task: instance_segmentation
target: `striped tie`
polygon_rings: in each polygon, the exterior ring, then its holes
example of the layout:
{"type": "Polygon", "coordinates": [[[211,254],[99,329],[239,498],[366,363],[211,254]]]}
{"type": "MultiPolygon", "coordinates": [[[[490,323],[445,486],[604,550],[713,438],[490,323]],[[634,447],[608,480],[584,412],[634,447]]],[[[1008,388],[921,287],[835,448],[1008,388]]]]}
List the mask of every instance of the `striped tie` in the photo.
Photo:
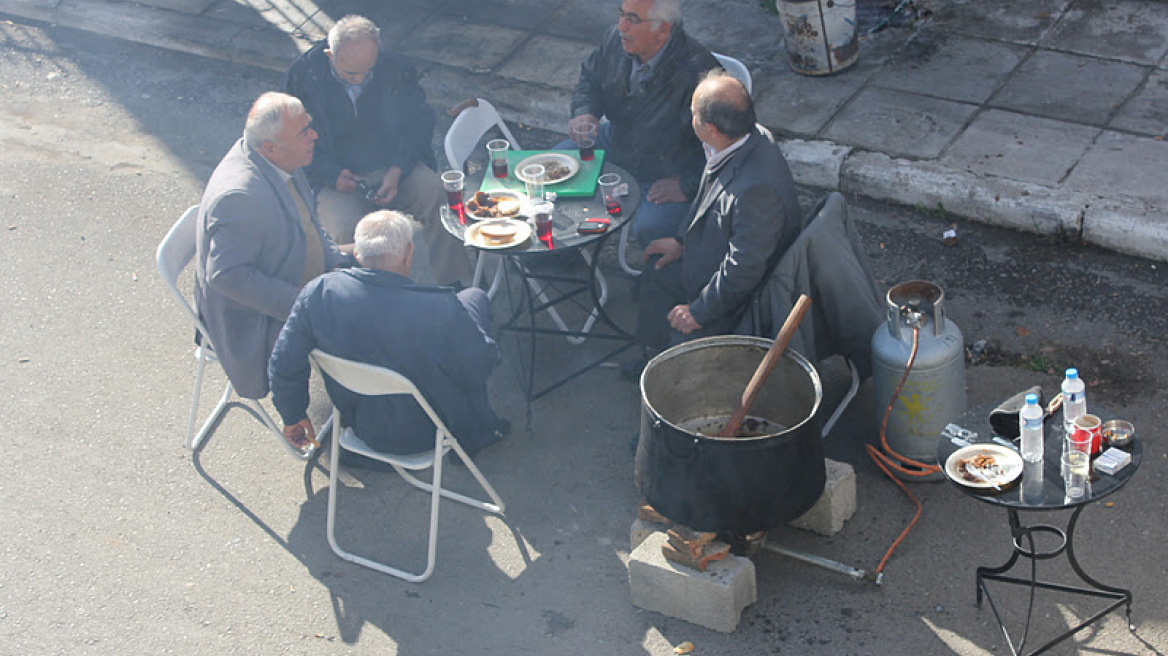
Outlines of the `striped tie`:
{"type": "Polygon", "coordinates": [[[323,245],[318,231],[312,220],[308,209],[292,178],[288,178],[287,183],[300,215],[302,230],[306,238],[306,248],[303,273],[301,282],[302,286],[324,272],[324,258],[323,245]]]}

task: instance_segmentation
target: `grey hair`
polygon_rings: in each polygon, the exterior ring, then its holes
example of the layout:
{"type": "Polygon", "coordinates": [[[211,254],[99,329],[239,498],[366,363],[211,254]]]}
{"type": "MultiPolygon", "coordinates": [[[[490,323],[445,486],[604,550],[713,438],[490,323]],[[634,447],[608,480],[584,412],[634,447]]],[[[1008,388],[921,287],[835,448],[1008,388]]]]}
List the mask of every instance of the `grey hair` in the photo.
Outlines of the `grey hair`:
{"type": "Polygon", "coordinates": [[[409,246],[412,242],[412,236],[416,223],[410,216],[394,210],[379,210],[369,214],[360,220],[355,231],[355,253],[358,259],[363,262],[386,259],[392,262],[400,262],[404,260],[409,246]]]}
{"type": "Polygon", "coordinates": [[[328,48],[335,55],[343,45],[367,39],[374,41],[380,48],[380,30],[370,19],[357,15],[350,14],[343,17],[333,25],[328,34],[328,48]]]}
{"type": "Polygon", "coordinates": [[[646,19],[651,20],[658,20],[666,22],[673,26],[681,27],[682,19],[680,0],[654,0],[653,4],[646,13],[646,19]]]}
{"type": "Polygon", "coordinates": [[[245,141],[250,148],[257,150],[266,142],[272,142],[277,141],[277,136],[286,117],[295,116],[306,112],[299,98],[279,92],[268,92],[263,94],[256,100],[248,114],[245,125],[244,134],[245,141]]]}

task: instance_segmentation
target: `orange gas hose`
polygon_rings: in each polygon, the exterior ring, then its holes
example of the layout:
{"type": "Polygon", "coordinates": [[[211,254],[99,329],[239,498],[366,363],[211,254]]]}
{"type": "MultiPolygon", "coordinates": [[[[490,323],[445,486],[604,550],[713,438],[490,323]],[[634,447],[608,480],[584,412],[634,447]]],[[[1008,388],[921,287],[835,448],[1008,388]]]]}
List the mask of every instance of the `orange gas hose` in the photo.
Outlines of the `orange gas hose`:
{"type": "Polygon", "coordinates": [[[893,552],[905,538],[919,519],[923,509],[919,501],[890,470],[894,470],[906,476],[922,477],[938,473],[940,469],[939,465],[923,463],[904,456],[894,451],[889,445],[886,438],[886,429],[892,409],[905,383],[915,361],[919,345],[919,327],[914,326],[912,347],[903,373],[891,397],[884,413],[879,432],[880,442],[883,452],[870,444],[865,445],[866,451],[875,463],[906,495],[916,505],[916,511],[912,519],[887,550],[875,571],[881,573],[893,552]],[[901,465],[908,465],[910,469],[901,465]]]}

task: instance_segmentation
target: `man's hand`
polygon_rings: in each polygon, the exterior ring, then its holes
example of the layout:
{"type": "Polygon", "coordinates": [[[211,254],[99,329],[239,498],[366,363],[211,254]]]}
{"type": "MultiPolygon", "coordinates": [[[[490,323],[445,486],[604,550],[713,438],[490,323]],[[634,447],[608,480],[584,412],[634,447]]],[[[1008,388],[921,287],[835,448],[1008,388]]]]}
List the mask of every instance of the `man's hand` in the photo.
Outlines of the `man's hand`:
{"type": "Polygon", "coordinates": [[[375,201],[376,205],[387,206],[395,198],[398,192],[398,185],[403,172],[400,167],[394,166],[388,169],[384,176],[375,201]]]}
{"type": "Polygon", "coordinates": [[[296,424],[285,426],[283,429],[283,434],[286,440],[294,447],[303,451],[309,447],[319,448],[320,446],[316,439],[316,434],[310,419],[306,417],[296,424]]]}
{"type": "Polygon", "coordinates": [[[349,193],[355,191],[360,178],[347,169],[343,169],[340,173],[336,181],[335,186],[336,190],[343,193],[349,193]]]}
{"type": "Polygon", "coordinates": [[[590,114],[582,114],[571,119],[568,124],[568,134],[571,135],[575,132],[579,131],[583,126],[590,123],[591,125],[595,126],[599,124],[598,118],[590,114]]]}
{"type": "Polygon", "coordinates": [[[688,335],[694,331],[701,328],[701,325],[696,322],[690,312],[689,305],[677,305],[668,313],[667,317],[672,328],[685,335],[688,335]]]}
{"type": "Polygon", "coordinates": [[[654,240],[648,244],[643,253],[643,258],[644,262],[648,263],[653,255],[660,255],[654,266],[658,270],[670,263],[680,258],[684,250],[683,245],[677,240],[671,237],[667,237],[654,240]]]}
{"type": "Polygon", "coordinates": [[[689,200],[683,191],[680,186],[680,178],[676,177],[659,179],[651,186],[646,196],[648,200],[655,203],[676,202],[685,202],[689,200]]]}

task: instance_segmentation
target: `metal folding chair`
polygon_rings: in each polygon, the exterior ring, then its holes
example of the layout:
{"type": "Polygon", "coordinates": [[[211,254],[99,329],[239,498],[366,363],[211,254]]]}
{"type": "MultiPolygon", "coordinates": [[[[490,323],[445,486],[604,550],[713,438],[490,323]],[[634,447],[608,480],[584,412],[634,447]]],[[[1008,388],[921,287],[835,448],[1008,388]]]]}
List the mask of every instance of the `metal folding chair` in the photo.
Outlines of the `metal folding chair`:
{"type": "Polygon", "coordinates": [[[457,440],[414,384],[404,376],[390,369],[340,358],[317,349],[312,351],[310,358],[318,370],[354,393],[367,396],[410,395],[429,417],[435,428],[434,450],[404,456],[384,453],[371,448],[349,427],[344,425],[338,410],[333,409],[333,424],[335,431],[330,454],[330,475],[327,520],[327,537],[331,548],[342,559],[412,582],[420,582],[429,578],[433,572],[436,560],[437,533],[440,500],[444,497],[490,513],[503,514],[505,505],[457,440]],[[391,465],[400,476],[413,486],[430,493],[430,516],[426,567],[421,573],[413,573],[343,550],[336,541],[335,526],[337,511],[339,456],[342,449],[391,465]],[[492,501],[488,502],[444,489],[442,485],[444,455],[451,450],[455,452],[492,501]],[[408,472],[433,469],[431,482],[422,481],[408,472]]]}
{"type": "MultiPolygon", "coordinates": [[[[156,262],[162,278],[182,309],[197,331],[199,343],[194,352],[197,364],[186,437],[183,445],[192,450],[198,449],[212,428],[224,413],[234,393],[233,385],[228,381],[218,403],[198,432],[193,436],[205,366],[210,362],[218,363],[214,347],[205,327],[194,308],[193,303],[178,287],[178,278],[194,257],[196,249],[196,225],[199,207],[195,205],[189,208],[171,228],[158,246],[156,253],[156,262]]],[[[306,460],[312,456],[314,448],[310,447],[305,454],[293,449],[258,399],[243,399],[256,410],[266,427],[276,435],[283,446],[296,457],[306,460]]]]}

